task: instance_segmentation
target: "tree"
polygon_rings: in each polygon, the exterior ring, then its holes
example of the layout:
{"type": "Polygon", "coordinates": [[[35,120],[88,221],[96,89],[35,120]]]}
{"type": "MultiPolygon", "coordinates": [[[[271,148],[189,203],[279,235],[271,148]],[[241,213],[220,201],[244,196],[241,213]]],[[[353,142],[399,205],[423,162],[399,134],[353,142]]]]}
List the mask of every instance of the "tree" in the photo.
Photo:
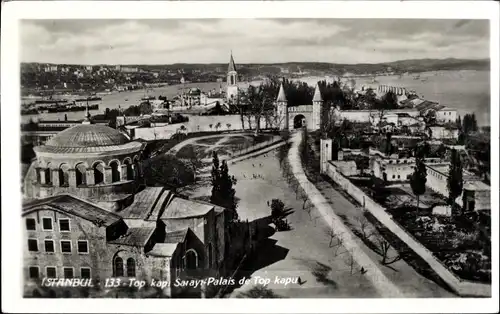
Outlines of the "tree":
{"type": "Polygon", "coordinates": [[[424,195],[426,188],[427,174],[425,165],[422,158],[417,158],[416,161],[416,166],[413,173],[410,178],[410,185],[414,194],[416,195],[417,199],[417,212],[419,209],[419,201],[420,195],[424,195]]]}
{"type": "Polygon", "coordinates": [[[391,247],[390,243],[381,236],[379,235],[376,240],[375,243],[376,247],[376,253],[377,253],[382,256],[382,259],[381,264],[385,266],[392,264],[402,259],[401,255],[399,253],[395,256],[389,257],[389,252],[391,247]]]}
{"type": "Polygon", "coordinates": [[[218,129],[223,125],[219,122],[217,122],[217,124],[215,126],[216,131],[218,131],[218,129]]]}
{"type": "Polygon", "coordinates": [[[450,165],[449,171],[447,179],[447,187],[449,192],[448,205],[453,206],[457,197],[462,193],[463,185],[463,171],[461,158],[458,152],[454,148],[451,152],[451,156],[450,165]]]}
{"type": "Polygon", "coordinates": [[[285,211],[285,204],[279,199],[272,199],[270,206],[271,208],[271,214],[272,218],[278,218],[282,217],[285,211]]]}
{"type": "Polygon", "coordinates": [[[237,203],[235,196],[235,190],[233,187],[237,182],[234,176],[230,176],[226,160],[220,163],[216,152],[213,152],[212,181],[212,186],[211,203],[225,208],[226,210],[225,215],[227,224],[238,220],[238,215],[236,211],[237,203]]]}
{"type": "Polygon", "coordinates": [[[210,129],[212,129],[213,125],[214,124],[209,124],[210,129]]]}
{"type": "Polygon", "coordinates": [[[202,167],[203,164],[200,152],[195,149],[193,145],[189,145],[186,149],[187,149],[187,153],[185,154],[189,157],[188,158],[187,160],[192,169],[193,173],[193,181],[197,180],[196,179],[196,176],[198,169],[202,167]]]}
{"type": "Polygon", "coordinates": [[[226,126],[229,131],[231,127],[231,124],[229,123],[227,123],[226,126]]]}

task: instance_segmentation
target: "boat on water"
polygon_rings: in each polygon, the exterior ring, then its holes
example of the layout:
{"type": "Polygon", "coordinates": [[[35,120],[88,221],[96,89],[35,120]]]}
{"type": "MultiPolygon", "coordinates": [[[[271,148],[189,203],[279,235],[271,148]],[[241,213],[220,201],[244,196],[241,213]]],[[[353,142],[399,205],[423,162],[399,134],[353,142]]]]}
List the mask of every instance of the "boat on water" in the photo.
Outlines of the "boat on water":
{"type": "Polygon", "coordinates": [[[142,97],[141,100],[144,101],[152,100],[156,100],[156,97],[154,96],[144,96],[146,97],[142,97]]]}

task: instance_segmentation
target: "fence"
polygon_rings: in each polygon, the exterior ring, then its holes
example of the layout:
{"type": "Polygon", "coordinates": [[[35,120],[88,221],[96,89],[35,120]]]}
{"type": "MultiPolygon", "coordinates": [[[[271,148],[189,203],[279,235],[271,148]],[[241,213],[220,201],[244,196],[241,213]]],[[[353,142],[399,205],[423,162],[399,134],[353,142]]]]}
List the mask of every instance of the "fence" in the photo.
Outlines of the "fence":
{"type": "Polygon", "coordinates": [[[476,297],[485,296],[491,296],[491,285],[472,282],[464,280],[458,277],[452,272],[425,247],[416,239],[406,231],[387,213],[385,208],[377,203],[368,196],[340,173],[332,163],[327,163],[327,175],[342,188],[352,197],[361,204],[381,223],[423,259],[454,292],[461,296],[472,296],[476,297]]]}

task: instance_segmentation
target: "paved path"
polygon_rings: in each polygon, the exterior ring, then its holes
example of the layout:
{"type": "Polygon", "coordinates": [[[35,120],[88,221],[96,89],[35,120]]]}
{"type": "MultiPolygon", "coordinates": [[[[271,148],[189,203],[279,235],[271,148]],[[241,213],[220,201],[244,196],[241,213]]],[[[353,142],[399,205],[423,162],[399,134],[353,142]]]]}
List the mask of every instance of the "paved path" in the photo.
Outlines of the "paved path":
{"type": "Polygon", "coordinates": [[[379,269],[379,265],[370,258],[359,246],[356,240],[356,236],[344,224],[327,201],[311,182],[309,182],[303,170],[300,158],[299,148],[302,137],[302,132],[296,132],[292,138],[292,146],[289,152],[288,157],[294,177],[296,178],[302,188],[308,195],[311,202],[318,211],[325,222],[337,235],[343,239],[343,245],[350,253],[358,265],[366,270],[365,276],[370,280],[381,296],[388,297],[406,297],[392,281],[388,279],[384,273],[379,269]]]}

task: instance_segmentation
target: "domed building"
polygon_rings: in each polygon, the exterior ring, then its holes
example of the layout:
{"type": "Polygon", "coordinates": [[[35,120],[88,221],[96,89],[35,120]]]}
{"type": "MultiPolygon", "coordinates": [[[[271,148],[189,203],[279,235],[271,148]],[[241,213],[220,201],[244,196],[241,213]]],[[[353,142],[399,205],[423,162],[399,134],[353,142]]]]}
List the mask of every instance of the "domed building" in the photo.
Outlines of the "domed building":
{"type": "MultiPolygon", "coordinates": [[[[23,229],[26,241],[23,250],[24,296],[40,296],[47,291],[42,285],[42,278],[89,279],[102,283],[109,278],[124,280],[164,281],[170,284],[162,288],[161,295],[169,297],[186,294],[199,296],[217,292],[195,287],[187,291],[182,287],[174,287],[176,280],[215,277],[225,274],[225,227],[224,208],[208,203],[189,199],[163,187],[147,187],[143,184],[142,155],[145,144],[128,140],[127,136],[107,126],[91,124],[89,112],[83,123],[60,132],[43,145],[34,148],[36,156],[31,165],[24,182],[24,194],[26,198],[22,210],[23,229]]],[[[99,293],[99,291],[74,291],[75,295],[63,288],[49,290],[49,296],[86,296],[82,293],[99,293]]]]}
{"type": "Polygon", "coordinates": [[[86,119],[83,124],[69,128],[59,133],[48,141],[45,145],[35,147],[36,160],[32,162],[24,183],[24,193],[26,198],[41,198],[66,193],[89,200],[109,210],[117,210],[127,204],[143,180],[141,164],[143,151],[145,143],[130,141],[125,135],[114,129],[107,126],[90,124],[90,120],[86,119]]]}

